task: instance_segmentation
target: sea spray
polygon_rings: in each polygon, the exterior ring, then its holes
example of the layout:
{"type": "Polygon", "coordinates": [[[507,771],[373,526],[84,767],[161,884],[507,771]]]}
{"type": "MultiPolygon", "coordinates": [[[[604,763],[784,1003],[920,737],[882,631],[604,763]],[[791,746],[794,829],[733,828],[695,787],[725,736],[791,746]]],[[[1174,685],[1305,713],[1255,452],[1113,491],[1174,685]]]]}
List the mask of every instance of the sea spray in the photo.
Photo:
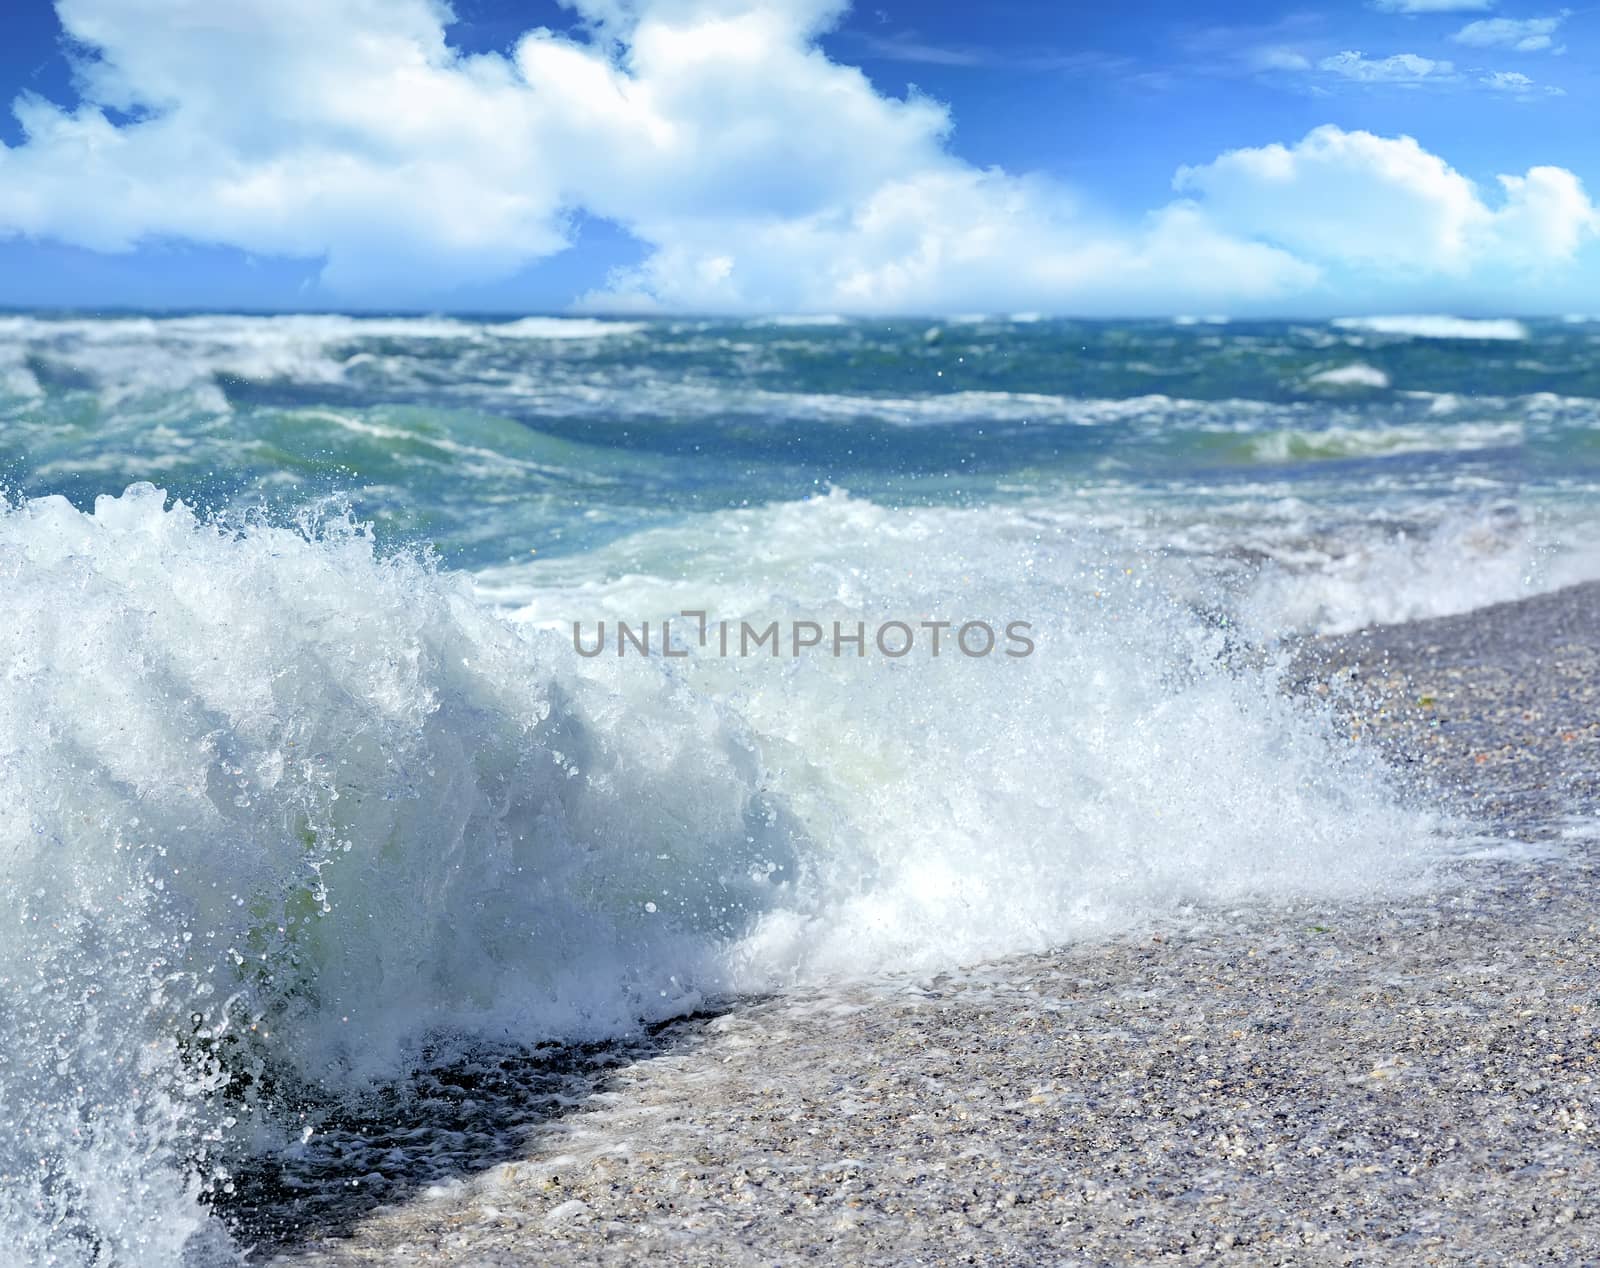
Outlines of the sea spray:
{"type": "MultiPolygon", "coordinates": [[[[516,1043],[616,1035],[722,995],[832,973],[932,967],[1038,947],[1202,904],[1261,897],[1358,893],[1413,875],[1425,823],[1399,808],[1376,761],[1237,654],[1228,634],[1140,570],[1095,549],[1031,544],[1009,523],[954,509],[893,512],[840,494],[687,522],[680,541],[635,542],[635,553],[767,536],[715,595],[719,610],[859,619],[882,610],[926,612],[957,595],[974,619],[1027,611],[1040,631],[1037,654],[1021,659],[726,661],[710,658],[585,661],[535,618],[646,610],[669,589],[660,578],[546,588],[521,621],[506,621],[460,577],[411,552],[384,552],[365,528],[340,518],[294,525],[211,521],[145,484],[80,512],[59,497],[14,504],[0,516],[0,567],[8,608],[0,633],[0,848],[7,919],[0,937],[0,1109],[17,1128],[0,1146],[4,1235],[23,1263],[160,1265],[226,1250],[206,1204],[242,1153],[282,1131],[266,1088],[296,1079],[337,1100],[405,1068],[440,1034],[516,1043]],[[817,544],[866,532],[877,547],[863,563],[817,544]]],[[[700,596],[718,567],[708,547],[700,596]]]]}
{"type": "Polygon", "coordinates": [[[19,1130],[3,1144],[7,1235],[28,1262],[173,1262],[167,1252],[202,1222],[197,1200],[234,1128],[256,1108],[224,1095],[269,1065],[334,1091],[396,1068],[427,1033],[442,1029],[537,1038],[605,1036],[693,1006],[717,982],[716,949],[793,876],[792,829],[764,791],[756,748],[733,717],[659,679],[623,703],[551,673],[537,646],[473,602],[463,582],[405,554],[381,558],[362,529],[221,528],[140,485],[82,515],[60,499],[35,500],[0,517],[0,563],[9,609],[0,636],[6,679],[0,703],[0,838],[7,916],[0,957],[9,1002],[0,1037],[0,1106],[19,1130]]]}
{"type": "MultiPolygon", "coordinates": [[[[732,625],[877,625],[887,617],[959,611],[998,630],[1025,612],[1037,644],[1026,657],[941,655],[898,658],[815,655],[725,657],[686,638],[687,658],[656,657],[655,666],[703,696],[732,703],[755,736],[782,802],[803,829],[802,884],[731,949],[758,985],[779,970],[800,975],[877,966],[928,968],[1112,929],[1191,903],[1369,891],[1414,870],[1428,826],[1421,816],[1402,809],[1384,765],[1325,712],[1281,690],[1277,651],[1247,642],[1225,614],[1197,603],[1202,584],[1184,558],[1131,549],[1113,533],[1065,532],[990,508],[887,508],[837,490],[810,499],[688,518],[671,528],[645,530],[585,557],[582,573],[562,559],[496,574],[492,593],[526,597],[513,620],[566,635],[566,619],[672,615],[687,597],[732,625]]],[[[574,668],[622,697],[649,678],[639,657],[584,658],[574,668]]]]}

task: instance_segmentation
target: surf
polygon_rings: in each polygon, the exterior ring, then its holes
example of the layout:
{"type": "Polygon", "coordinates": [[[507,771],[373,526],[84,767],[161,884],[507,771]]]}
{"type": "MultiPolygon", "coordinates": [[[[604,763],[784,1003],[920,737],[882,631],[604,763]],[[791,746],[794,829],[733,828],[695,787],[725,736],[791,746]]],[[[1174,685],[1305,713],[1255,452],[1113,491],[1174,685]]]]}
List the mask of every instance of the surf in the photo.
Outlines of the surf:
{"type": "MultiPolygon", "coordinates": [[[[889,575],[944,540],[952,570],[990,563],[970,611],[1017,604],[1053,622],[1034,656],[859,665],[847,660],[764,661],[759,675],[715,658],[582,661],[561,634],[484,602],[468,578],[415,551],[391,550],[349,517],[211,517],[138,484],[81,512],[58,496],[9,503],[0,518],[0,564],[11,614],[0,633],[0,848],[7,860],[0,976],[13,1003],[0,1022],[0,1105],[16,1128],[0,1146],[7,1182],[0,1225],[25,1262],[166,1264],[201,1247],[232,1254],[210,1205],[242,1158],[300,1127],[277,1119],[269,1088],[296,1079],[338,1100],[411,1067],[441,1034],[520,1044],[619,1036],[718,999],[833,975],[929,968],[1044,946],[1249,896],[1361,893],[1415,873],[1426,825],[1403,807],[1375,761],[1261,675],[1229,664],[1223,640],[1187,609],[1081,558],[1042,579],[998,562],[1014,546],[990,532],[952,548],[979,520],[900,515],[838,496],[768,511],[813,542],[828,518],[876,526],[888,602],[908,602],[947,583],[940,571],[891,586],[889,575]]],[[[808,612],[843,603],[837,585],[784,584],[779,568],[744,582],[808,612]]],[[[651,592],[620,581],[610,601],[647,606],[651,592]]]]}

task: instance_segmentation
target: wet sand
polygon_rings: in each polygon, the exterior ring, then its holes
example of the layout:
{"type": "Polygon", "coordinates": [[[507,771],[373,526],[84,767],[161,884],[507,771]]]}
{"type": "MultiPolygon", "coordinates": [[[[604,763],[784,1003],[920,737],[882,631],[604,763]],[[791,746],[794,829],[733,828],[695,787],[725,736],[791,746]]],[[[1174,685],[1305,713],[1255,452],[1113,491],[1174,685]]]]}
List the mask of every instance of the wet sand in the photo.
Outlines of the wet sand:
{"type": "Polygon", "coordinates": [[[1600,1262],[1600,835],[1600,585],[1456,616],[1308,643],[1293,674],[1296,689],[1329,697],[1426,797],[1479,822],[1485,841],[1441,864],[1435,885],[1379,902],[1243,908],[1126,937],[941,975],[784,995],[676,1028],[650,1055],[591,1078],[581,1105],[532,1126],[518,1157],[371,1212],[335,1237],[309,1238],[276,1261],[301,1265],[430,1264],[1146,1263],[1181,1258],[1227,1264],[1600,1262]]]}

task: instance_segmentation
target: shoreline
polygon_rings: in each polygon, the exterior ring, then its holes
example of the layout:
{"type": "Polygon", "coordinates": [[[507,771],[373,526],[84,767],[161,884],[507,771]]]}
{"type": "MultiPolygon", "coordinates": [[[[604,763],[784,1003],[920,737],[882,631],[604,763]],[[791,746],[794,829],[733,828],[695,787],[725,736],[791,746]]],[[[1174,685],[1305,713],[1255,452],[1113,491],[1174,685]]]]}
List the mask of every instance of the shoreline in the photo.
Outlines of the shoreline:
{"type": "Polygon", "coordinates": [[[309,1240],[270,1261],[278,1264],[775,1263],[1147,1262],[1181,1256],[1221,1263],[1561,1262],[1600,1256],[1600,840],[1568,822],[1600,805],[1600,585],[1585,585],[1462,614],[1307,642],[1292,674],[1297,689],[1324,695],[1444,810],[1473,817],[1510,848],[1468,851],[1442,861],[1438,886],[1374,901],[1257,905],[1115,938],[937,975],[794,991],[668,1030],[659,1049],[594,1079],[582,1103],[531,1128],[521,1156],[358,1220],[346,1236],[309,1240]]]}

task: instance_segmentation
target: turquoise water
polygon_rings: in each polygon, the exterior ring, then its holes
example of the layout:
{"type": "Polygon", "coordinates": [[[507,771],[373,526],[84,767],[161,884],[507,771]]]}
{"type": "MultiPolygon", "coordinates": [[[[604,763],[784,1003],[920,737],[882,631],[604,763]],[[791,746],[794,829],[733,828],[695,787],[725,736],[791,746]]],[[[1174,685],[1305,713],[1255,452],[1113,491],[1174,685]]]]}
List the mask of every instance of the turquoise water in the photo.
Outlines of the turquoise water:
{"type": "Polygon", "coordinates": [[[337,1160],[357,1156],[369,1191],[429,1171],[436,1141],[369,1156],[344,1128],[441,1057],[619,1037],[709,1003],[841,975],[931,971],[1245,903],[1334,902],[1422,885],[1451,832],[1320,704],[1289,697],[1277,677],[1287,636],[1458,611],[1600,574],[1600,324],[1412,319],[1347,324],[1085,323],[1020,320],[732,323],[309,317],[64,317],[0,316],[0,864],[0,1117],[0,1235],[24,1263],[165,1265],[239,1261],[232,1231],[213,1215],[238,1171],[347,1180],[337,1160]],[[729,622],[913,632],[915,652],[721,654],[684,638],[684,609],[729,622]],[[934,653],[929,627],[1009,629],[1030,631],[1030,655],[934,653]],[[579,656],[572,625],[654,628],[654,655],[579,656]],[[661,655],[665,618],[683,655],[661,655]]]}
{"type": "Polygon", "coordinates": [[[1414,515],[1417,501],[1474,515],[1502,500],[1518,506],[1587,496],[1600,472],[1600,325],[1555,321],[1478,327],[1495,338],[1422,338],[1326,324],[1086,323],[1055,321],[746,323],[199,317],[170,319],[0,318],[1,470],[14,494],[63,493],[77,504],[145,479],[194,505],[295,507],[336,495],[392,542],[431,543],[450,565],[478,569],[540,553],[575,554],[640,528],[719,510],[792,500],[835,487],[886,505],[973,505],[1038,498],[1087,499],[1118,509],[1183,502],[1227,509],[1283,492],[1361,515],[1414,515]]]}

